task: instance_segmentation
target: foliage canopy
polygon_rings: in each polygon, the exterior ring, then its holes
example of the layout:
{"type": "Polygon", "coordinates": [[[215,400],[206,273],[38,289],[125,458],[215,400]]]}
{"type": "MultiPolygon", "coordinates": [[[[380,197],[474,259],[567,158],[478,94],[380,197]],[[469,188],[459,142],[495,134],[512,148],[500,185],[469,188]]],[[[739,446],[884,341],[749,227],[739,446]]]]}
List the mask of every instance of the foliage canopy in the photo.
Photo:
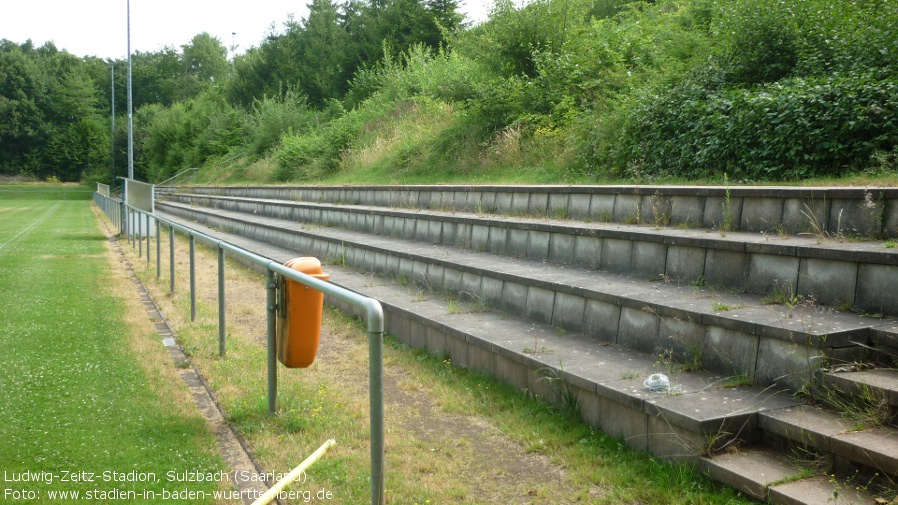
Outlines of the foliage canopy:
{"type": "MultiPolygon", "coordinates": [[[[230,62],[220,41],[201,33],[180,48],[134,54],[137,177],[161,180],[186,167],[209,166],[210,177],[231,181],[364,180],[369,171],[394,181],[491,178],[500,173],[536,171],[548,182],[598,182],[612,177],[645,180],[664,177],[774,180],[843,175],[875,165],[894,171],[898,154],[896,85],[898,81],[898,4],[889,0],[675,0],[534,0],[521,7],[508,0],[497,0],[486,23],[465,25],[454,0],[312,0],[307,18],[288,21],[254,48],[230,62]]],[[[124,120],[112,132],[108,125],[109,93],[108,63],[91,58],[80,59],[49,46],[38,48],[3,41],[0,54],[0,172],[109,179],[110,140],[116,167],[124,167],[124,120]]],[[[123,62],[116,62],[116,86],[122,86],[123,62]]],[[[116,112],[125,112],[119,98],[116,93],[116,112]]]]}

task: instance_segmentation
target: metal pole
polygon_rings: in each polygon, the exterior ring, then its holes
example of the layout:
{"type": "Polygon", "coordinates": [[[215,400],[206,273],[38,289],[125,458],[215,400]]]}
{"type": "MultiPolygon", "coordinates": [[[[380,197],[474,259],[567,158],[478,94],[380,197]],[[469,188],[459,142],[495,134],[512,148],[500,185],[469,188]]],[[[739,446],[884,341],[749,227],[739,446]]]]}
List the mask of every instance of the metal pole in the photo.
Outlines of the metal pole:
{"type": "Polygon", "coordinates": [[[170,296],[173,297],[175,290],[175,255],[174,242],[174,227],[169,223],[169,231],[170,253],[170,296]]]}
{"type": "Polygon", "coordinates": [[[128,231],[128,239],[133,250],[136,248],[136,244],[134,240],[134,230],[133,221],[134,221],[133,217],[134,211],[126,206],[127,216],[127,225],[126,227],[128,231]]]}
{"type": "Polygon", "coordinates": [[[225,252],[219,243],[218,250],[218,300],[219,304],[218,308],[219,326],[219,353],[222,358],[226,353],[226,303],[225,280],[225,252]]]}
{"type": "Polygon", "coordinates": [[[135,214],[135,220],[137,225],[136,228],[137,228],[134,239],[137,243],[138,248],[139,252],[139,257],[142,257],[143,245],[143,240],[141,234],[140,236],[142,226],[141,219],[141,215],[139,212],[135,214]]]}
{"type": "Polygon", "coordinates": [[[111,147],[111,175],[115,177],[115,162],[114,158],[115,154],[115,103],[114,80],[114,72],[115,60],[111,60],[111,147]]]}
{"type": "Polygon", "coordinates": [[[146,239],[147,261],[147,266],[149,267],[151,260],[151,249],[150,244],[151,246],[150,223],[150,215],[145,213],[146,235],[147,233],[146,239]]]}
{"type": "Polygon", "coordinates": [[[383,320],[382,309],[378,303],[376,307],[369,305],[368,310],[369,362],[369,388],[371,447],[371,505],[383,505],[385,501],[384,454],[384,404],[383,381],[383,320]]]}
{"type": "Polygon", "coordinates": [[[189,236],[189,268],[190,290],[190,303],[191,321],[196,321],[196,294],[195,271],[195,238],[191,233],[189,236]]]}
{"type": "Polygon", "coordinates": [[[128,84],[127,88],[128,116],[128,178],[133,180],[134,176],[133,141],[133,110],[132,87],[132,67],[131,48],[130,25],[130,0],[127,1],[127,40],[128,62],[128,84]]]}
{"type": "Polygon", "coordinates": [[[161,228],[160,221],[154,216],[155,225],[156,233],[156,275],[157,279],[161,278],[161,234],[160,236],[161,228]]]}
{"type": "Polygon", "coordinates": [[[272,416],[277,410],[277,367],[276,344],[276,315],[277,285],[275,275],[270,267],[266,267],[267,311],[267,357],[268,379],[268,413],[272,416]]]}

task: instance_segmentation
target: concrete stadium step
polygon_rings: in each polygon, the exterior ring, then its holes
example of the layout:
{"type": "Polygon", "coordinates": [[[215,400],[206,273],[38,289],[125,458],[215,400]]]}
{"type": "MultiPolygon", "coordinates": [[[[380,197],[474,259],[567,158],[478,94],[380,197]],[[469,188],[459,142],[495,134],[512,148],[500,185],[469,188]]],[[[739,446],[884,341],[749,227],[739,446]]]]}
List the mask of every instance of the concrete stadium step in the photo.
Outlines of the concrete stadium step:
{"type": "Polygon", "coordinates": [[[822,373],[820,387],[830,392],[839,394],[843,397],[853,398],[861,404],[868,404],[872,407],[880,404],[884,415],[893,420],[898,412],[898,369],[891,368],[885,369],[855,369],[849,365],[841,367],[833,367],[830,371],[822,373]]]}
{"type": "Polygon", "coordinates": [[[441,289],[461,298],[571,331],[584,332],[604,342],[611,342],[655,355],[665,353],[725,374],[744,376],[759,384],[780,383],[796,389],[804,387],[812,380],[809,364],[824,361],[849,362],[862,361],[870,345],[871,329],[884,321],[854,314],[820,310],[816,307],[762,306],[757,296],[722,294],[706,289],[661,282],[647,282],[644,278],[511,258],[502,258],[474,251],[334,229],[219,210],[212,210],[160,201],[156,207],[162,211],[273,244],[291,247],[365,270],[378,272],[416,285],[441,289]]]}
{"type": "Polygon", "coordinates": [[[799,464],[796,460],[776,451],[767,448],[759,447],[725,453],[710,457],[701,457],[696,466],[719,481],[747,494],[772,505],[804,505],[834,503],[858,505],[867,505],[876,503],[874,496],[869,492],[841,482],[833,478],[810,475],[807,466],[799,464]]]}
{"type": "Polygon", "coordinates": [[[760,424],[767,443],[780,447],[791,447],[795,459],[814,460],[816,465],[825,465],[824,471],[828,474],[852,475],[856,473],[865,481],[877,481],[893,488],[898,480],[898,431],[892,426],[876,426],[866,419],[867,413],[850,410],[857,407],[842,405],[839,412],[819,406],[802,405],[759,414],[760,424]]]}
{"type": "Polygon", "coordinates": [[[708,230],[690,230],[551,219],[511,218],[452,212],[388,209],[381,207],[304,203],[291,201],[183,193],[169,196],[170,201],[242,213],[276,218],[490,252],[505,255],[636,275],[688,284],[701,284],[768,296],[771,301],[793,303],[802,297],[818,304],[880,314],[898,315],[898,291],[890,287],[898,284],[898,248],[884,248],[882,242],[834,242],[805,237],[784,237],[777,234],[739,233],[732,232],[722,235],[708,230]]]}
{"type": "MultiPolygon", "coordinates": [[[[693,463],[725,483],[774,504],[816,505],[841,492],[839,503],[872,503],[872,498],[865,492],[841,488],[829,478],[815,477],[797,478],[808,474],[807,469],[785,461],[781,455],[774,466],[770,449],[758,447],[766,437],[763,416],[802,408],[802,402],[781,389],[733,383],[732,378],[706,371],[688,372],[668,369],[656,356],[601,342],[589,335],[560,332],[556,327],[490,311],[477,304],[456,306],[445,294],[424,291],[418,287],[341,265],[343,261],[326,267],[335,283],[383,301],[387,331],[409,346],[427,349],[431,354],[448,358],[453,364],[491,375],[522,390],[560,406],[577,406],[586,422],[641,449],[665,458],[693,463]],[[652,373],[670,373],[671,390],[665,393],[651,393],[643,383],[652,373]],[[727,447],[743,447],[737,453],[725,452],[709,458],[705,455],[727,447]],[[767,459],[756,459],[755,453],[767,454],[767,459]]],[[[313,254],[307,249],[277,246],[197,223],[192,219],[159,213],[170,219],[281,262],[302,254],[313,254]]],[[[332,298],[328,302],[350,313],[353,309],[332,298]]]]}
{"type": "MultiPolygon", "coordinates": [[[[524,391],[559,405],[575,401],[585,421],[609,434],[625,439],[629,445],[666,458],[693,461],[697,456],[733,440],[758,441],[762,436],[758,428],[758,414],[767,410],[793,407],[801,403],[783,389],[732,383],[728,377],[706,371],[670,371],[654,356],[612,344],[600,343],[588,335],[560,332],[554,327],[475,307],[455,307],[452,301],[438,293],[425,293],[416,287],[337,264],[327,264],[326,269],[331,275],[331,282],[382,301],[387,331],[402,342],[417,348],[426,348],[434,355],[447,357],[453,364],[491,375],[524,391]],[[653,373],[668,372],[671,386],[666,392],[653,393],[643,384],[653,373]]],[[[160,212],[161,216],[281,262],[311,251],[281,247],[193,222],[189,219],[160,212]]],[[[327,302],[349,312],[356,310],[335,299],[327,302]]]]}
{"type": "Polygon", "coordinates": [[[877,352],[875,358],[875,362],[883,366],[893,368],[898,367],[898,324],[891,323],[878,326],[873,333],[873,345],[877,352]]]}
{"type": "Polygon", "coordinates": [[[836,235],[898,237],[898,188],[880,187],[648,186],[470,186],[456,185],[420,186],[201,186],[183,186],[181,192],[312,202],[439,210],[519,216],[565,217],[600,222],[671,225],[705,228],[719,228],[727,221],[734,230],[777,232],[781,230],[789,234],[814,233],[836,235]]]}

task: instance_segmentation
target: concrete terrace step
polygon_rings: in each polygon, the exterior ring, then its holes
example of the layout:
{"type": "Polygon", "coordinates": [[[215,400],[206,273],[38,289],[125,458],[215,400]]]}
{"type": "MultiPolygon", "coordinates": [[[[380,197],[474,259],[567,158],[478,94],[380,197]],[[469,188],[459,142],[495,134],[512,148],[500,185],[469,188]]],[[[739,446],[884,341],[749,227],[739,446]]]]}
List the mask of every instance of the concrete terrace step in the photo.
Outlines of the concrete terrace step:
{"type": "Polygon", "coordinates": [[[873,344],[878,353],[876,357],[876,362],[888,367],[898,367],[898,324],[893,322],[890,324],[885,324],[878,327],[874,330],[873,337],[873,344]]]}
{"type": "Polygon", "coordinates": [[[665,229],[656,227],[529,218],[505,218],[466,213],[393,209],[369,206],[321,204],[224,196],[209,196],[183,193],[169,196],[170,201],[261,216],[311,223],[363,232],[486,251],[493,253],[690,283],[703,283],[733,290],[765,295],[778,294],[782,298],[813,296],[815,303],[877,313],[898,314],[898,291],[890,287],[898,284],[898,248],[884,248],[882,242],[839,242],[803,237],[785,237],[775,233],[715,233],[710,230],[665,229]]]}
{"type": "Polygon", "coordinates": [[[813,455],[830,455],[833,459],[825,471],[851,475],[854,469],[862,469],[867,478],[873,478],[873,474],[879,473],[878,478],[894,486],[898,479],[898,431],[891,427],[864,427],[856,420],[848,419],[847,413],[841,414],[816,406],[802,405],[759,414],[760,424],[768,443],[782,447],[782,441],[787,441],[789,446],[794,447],[794,456],[807,458],[813,455]]]}
{"type": "Polygon", "coordinates": [[[876,503],[874,496],[867,492],[839,482],[833,479],[810,476],[806,467],[778,452],[763,448],[752,448],[747,450],[740,450],[709,457],[699,458],[697,466],[716,479],[758,499],[774,505],[805,505],[834,503],[845,504],[868,505],[876,503]]]}
{"type": "Polygon", "coordinates": [[[875,403],[884,402],[890,406],[893,418],[898,408],[898,369],[891,368],[887,369],[873,369],[853,371],[839,371],[839,367],[835,367],[835,371],[824,373],[821,382],[823,387],[863,401],[869,403],[875,403]]]}
{"type": "Polygon", "coordinates": [[[840,187],[680,186],[444,186],[316,186],[182,187],[182,192],[315,202],[487,213],[506,215],[561,216],[592,221],[694,226],[704,228],[718,228],[727,220],[735,230],[772,232],[780,230],[793,234],[819,231],[826,234],[898,237],[898,188],[840,187]]]}
{"type": "MultiPolygon", "coordinates": [[[[382,301],[387,331],[409,346],[427,349],[435,355],[448,356],[453,364],[492,375],[505,382],[556,404],[575,398],[585,421],[609,434],[625,439],[629,445],[668,458],[693,461],[697,456],[731,440],[756,441],[761,439],[758,420],[759,412],[796,406],[799,402],[782,389],[747,385],[731,385],[728,377],[706,371],[688,372],[670,371],[671,391],[653,394],[642,383],[653,373],[668,372],[655,356],[614,345],[598,343],[593,337],[577,333],[560,333],[554,327],[487,310],[453,309],[450,300],[439,294],[423,293],[418,288],[340,265],[330,264],[326,267],[332,282],[382,301]]],[[[166,213],[160,213],[164,217],[281,262],[311,251],[281,247],[217,229],[166,213]]],[[[349,312],[355,310],[336,299],[327,299],[329,303],[349,312]]]]}
{"type": "Polygon", "coordinates": [[[703,367],[731,375],[746,375],[759,384],[783,383],[797,390],[810,382],[809,364],[825,360],[853,361],[862,359],[870,342],[871,329],[884,321],[847,313],[779,306],[762,306],[757,295],[721,295],[710,290],[661,282],[647,282],[644,278],[511,258],[502,258],[469,250],[299,224],[294,222],[162,202],[157,205],[159,210],[269,243],[289,247],[366,270],[382,273],[419,286],[442,289],[465,299],[569,330],[584,332],[604,342],[612,342],[656,356],[666,350],[689,360],[699,360],[703,367]]]}
{"type": "MultiPolygon", "coordinates": [[[[691,462],[726,483],[772,504],[873,503],[870,494],[841,486],[821,477],[792,480],[805,469],[780,457],[775,460],[768,449],[747,447],[766,439],[764,419],[800,407],[800,401],[780,389],[744,385],[733,387],[728,377],[705,371],[694,372],[668,371],[656,356],[598,342],[593,336],[560,332],[554,327],[472,307],[454,308],[447,298],[410,285],[402,286],[390,279],[331,263],[326,268],[333,282],[383,301],[387,331],[409,346],[425,348],[434,355],[448,356],[452,363],[488,374],[558,405],[575,399],[584,420],[597,428],[625,440],[631,446],[667,458],[691,462]],[[655,372],[669,372],[673,391],[653,394],[642,385],[646,377],[655,372]],[[730,444],[744,449],[707,458],[701,455],[730,444]],[[766,456],[757,460],[756,452],[766,456]]],[[[312,250],[279,247],[165,214],[163,216],[281,262],[312,250]]],[[[350,313],[353,309],[336,300],[327,301],[350,313]]]]}

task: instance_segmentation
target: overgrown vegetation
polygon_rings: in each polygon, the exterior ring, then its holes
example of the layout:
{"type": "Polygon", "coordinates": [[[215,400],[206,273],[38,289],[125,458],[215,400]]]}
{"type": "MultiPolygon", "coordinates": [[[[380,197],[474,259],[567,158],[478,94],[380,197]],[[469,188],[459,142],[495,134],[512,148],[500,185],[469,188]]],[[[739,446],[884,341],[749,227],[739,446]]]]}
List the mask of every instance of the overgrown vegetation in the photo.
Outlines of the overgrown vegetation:
{"type": "MultiPolygon", "coordinates": [[[[898,156],[898,4],[887,0],[808,0],[800,3],[775,0],[534,0],[520,7],[509,0],[497,0],[487,21],[474,27],[462,25],[454,0],[392,0],[383,2],[314,0],[305,19],[289,21],[262,42],[212,77],[196,74],[196,46],[219,48],[212,61],[223,62],[221,42],[195,39],[179,53],[171,49],[143,57],[142,86],[156,91],[156,99],[142,95],[136,121],[137,173],[157,181],[190,166],[206,166],[201,176],[210,181],[444,182],[448,181],[599,182],[609,180],[704,179],[791,180],[869,172],[869,176],[894,181],[898,156]]],[[[108,164],[87,163],[92,178],[108,178],[108,164]]],[[[10,172],[26,166],[0,160],[0,169],[10,172]]],[[[7,43],[4,50],[11,54],[25,51],[7,43]]],[[[117,130],[116,146],[124,141],[117,130]]]]}

